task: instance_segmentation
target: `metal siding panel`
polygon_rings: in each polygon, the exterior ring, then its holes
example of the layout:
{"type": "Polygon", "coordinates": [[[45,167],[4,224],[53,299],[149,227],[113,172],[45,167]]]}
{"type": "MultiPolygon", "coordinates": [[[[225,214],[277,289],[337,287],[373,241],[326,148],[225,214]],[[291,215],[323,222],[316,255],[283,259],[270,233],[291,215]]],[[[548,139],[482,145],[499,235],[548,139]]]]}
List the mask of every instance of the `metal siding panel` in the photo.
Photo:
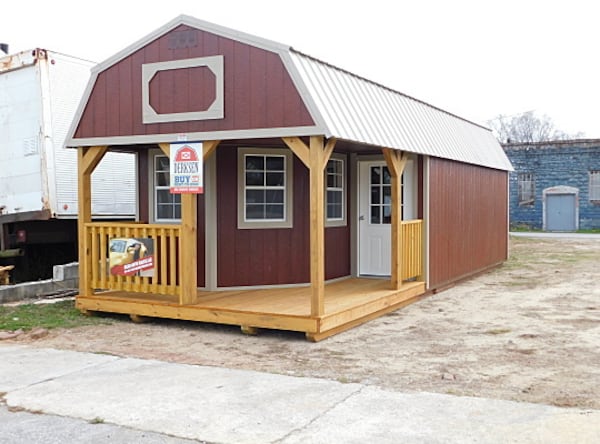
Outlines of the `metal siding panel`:
{"type": "Polygon", "coordinates": [[[508,234],[506,188],[508,176],[507,172],[436,158],[430,158],[430,204],[429,211],[430,233],[430,288],[438,288],[501,262],[506,259],[507,239],[508,234]]]}
{"type": "MultiPolygon", "coordinates": [[[[50,74],[52,132],[55,162],[56,198],[56,214],[60,216],[77,216],[77,150],[64,148],[67,132],[78,102],[88,81],[91,63],[86,61],[51,53],[55,63],[49,64],[50,74]]],[[[92,175],[92,215],[97,216],[132,217],[136,212],[135,160],[133,154],[108,153],[92,175]]]]}
{"type": "MultiPolygon", "coordinates": [[[[43,152],[44,134],[40,133],[42,126],[42,102],[40,98],[43,92],[39,81],[37,65],[31,65],[23,68],[5,72],[0,72],[0,107],[0,147],[2,151],[2,161],[0,171],[0,206],[4,206],[3,213],[15,213],[41,210],[44,195],[41,171],[43,159],[43,152]],[[18,109],[20,113],[14,113],[18,109]]],[[[27,56],[22,53],[18,55],[27,56]]],[[[8,63],[6,59],[2,61],[8,63]]]]}

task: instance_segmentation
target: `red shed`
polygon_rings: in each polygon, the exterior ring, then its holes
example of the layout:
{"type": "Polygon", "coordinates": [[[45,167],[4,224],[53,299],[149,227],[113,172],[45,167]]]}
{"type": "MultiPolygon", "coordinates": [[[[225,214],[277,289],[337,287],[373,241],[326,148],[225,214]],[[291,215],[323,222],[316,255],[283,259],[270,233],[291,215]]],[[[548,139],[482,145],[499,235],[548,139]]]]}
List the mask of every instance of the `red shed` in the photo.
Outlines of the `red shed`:
{"type": "Polygon", "coordinates": [[[508,231],[507,197],[510,162],[489,130],[423,102],[313,58],[284,45],[182,15],[96,67],[70,132],[68,144],[79,151],[79,218],[80,290],[76,304],[81,310],[102,311],[240,325],[246,332],[265,327],[305,332],[309,339],[319,340],[417,300],[420,296],[503,262],[507,257],[508,231]],[[108,150],[137,153],[138,219],[134,224],[91,221],[90,202],[91,174],[108,150]],[[199,172],[186,167],[175,171],[171,152],[183,144],[205,160],[199,172]],[[173,182],[200,181],[203,194],[173,193],[173,182]],[[134,275],[110,274],[114,264],[127,265],[134,275]]]}

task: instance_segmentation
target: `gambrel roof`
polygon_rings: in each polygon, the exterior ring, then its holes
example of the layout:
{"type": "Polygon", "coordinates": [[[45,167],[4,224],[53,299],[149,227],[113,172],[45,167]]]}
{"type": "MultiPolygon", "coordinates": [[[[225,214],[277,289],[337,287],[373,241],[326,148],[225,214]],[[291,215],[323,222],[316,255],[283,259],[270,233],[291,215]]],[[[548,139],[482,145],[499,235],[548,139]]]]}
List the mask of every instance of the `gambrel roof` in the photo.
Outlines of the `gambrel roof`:
{"type": "MultiPolygon", "coordinates": [[[[182,15],[95,67],[88,87],[70,131],[68,146],[173,142],[182,131],[191,140],[225,140],[248,138],[321,135],[378,147],[385,147],[503,170],[512,170],[511,165],[502,148],[490,130],[423,102],[301,53],[288,46],[182,15]],[[283,104],[277,105],[281,91],[269,95],[270,81],[248,84],[249,89],[264,88],[266,93],[259,105],[265,119],[244,120],[237,102],[224,102],[224,116],[221,120],[181,123],[142,122],[142,111],[135,106],[130,110],[122,104],[106,102],[111,93],[110,78],[119,79],[124,70],[132,79],[141,65],[162,62],[166,38],[168,34],[188,29],[204,32],[203,42],[210,40],[210,55],[226,51],[223,64],[225,96],[237,94],[242,104],[252,103],[250,98],[233,89],[234,79],[240,79],[243,71],[264,61],[264,70],[255,78],[260,79],[274,73],[287,95],[283,104]],[[109,114],[111,108],[123,109],[122,114],[134,120],[128,128],[112,114],[104,119],[115,121],[115,125],[98,125],[94,120],[103,118],[102,112],[109,114]],[[250,49],[249,58],[256,53],[256,58],[245,65],[232,59],[244,51],[231,49],[230,41],[250,49]],[[233,77],[232,70],[237,70],[239,77],[233,77]],[[270,58],[274,55],[278,57],[277,63],[270,58]],[[279,62],[284,72],[277,71],[279,62]],[[228,117],[238,112],[236,119],[228,117]],[[155,50],[145,49],[154,44],[155,50]]],[[[135,97],[140,85],[129,85],[135,97]]],[[[254,112],[246,108],[245,114],[254,112]]],[[[178,59],[185,56],[169,56],[178,59]]]]}

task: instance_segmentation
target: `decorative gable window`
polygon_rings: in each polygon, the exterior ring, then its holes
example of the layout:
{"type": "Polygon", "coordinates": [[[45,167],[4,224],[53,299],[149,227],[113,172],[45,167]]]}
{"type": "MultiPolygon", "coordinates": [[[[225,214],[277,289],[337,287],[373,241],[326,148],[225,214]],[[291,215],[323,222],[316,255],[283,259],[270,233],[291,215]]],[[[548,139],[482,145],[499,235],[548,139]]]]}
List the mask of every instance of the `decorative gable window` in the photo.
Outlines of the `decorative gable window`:
{"type": "Polygon", "coordinates": [[[595,202],[600,203],[600,170],[591,170],[589,173],[589,200],[595,202]]]}
{"type": "Polygon", "coordinates": [[[153,183],[154,220],[157,222],[178,222],[181,218],[181,194],[170,194],[170,171],[169,158],[163,154],[154,156],[152,177],[153,183]]]}
{"type": "Polygon", "coordinates": [[[326,221],[328,226],[345,225],[345,184],[346,180],[345,171],[345,161],[343,157],[331,157],[326,166],[325,174],[326,192],[325,196],[326,202],[326,221]]]}
{"type": "Polygon", "coordinates": [[[238,179],[239,183],[238,202],[238,228],[290,228],[292,224],[292,157],[290,151],[285,149],[261,149],[241,148],[238,152],[238,179]]]}
{"type": "Polygon", "coordinates": [[[533,205],[535,198],[535,179],[533,173],[518,173],[518,199],[519,205],[533,205]]]}

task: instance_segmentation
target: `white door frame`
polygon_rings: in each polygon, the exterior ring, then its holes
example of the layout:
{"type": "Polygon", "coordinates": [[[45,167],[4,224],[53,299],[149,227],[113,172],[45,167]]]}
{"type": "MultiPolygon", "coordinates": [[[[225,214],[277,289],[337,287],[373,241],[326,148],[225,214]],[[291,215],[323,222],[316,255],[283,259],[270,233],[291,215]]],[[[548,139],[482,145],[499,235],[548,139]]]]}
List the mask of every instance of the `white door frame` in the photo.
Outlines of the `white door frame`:
{"type": "MultiPolygon", "coordinates": [[[[358,159],[357,166],[357,184],[356,195],[357,203],[356,210],[357,228],[356,232],[357,246],[356,265],[357,275],[384,276],[389,276],[391,271],[391,224],[377,224],[380,226],[371,225],[370,202],[371,197],[370,168],[374,166],[386,166],[385,160],[375,160],[371,158],[363,160],[358,159]],[[366,237],[370,233],[374,235],[370,242],[366,237]],[[375,228],[374,232],[368,228],[375,228]],[[371,249],[367,250],[369,243],[371,249]]],[[[407,162],[403,175],[403,220],[409,220],[415,218],[417,197],[416,176],[414,169],[414,159],[410,158],[407,162]]]]}

